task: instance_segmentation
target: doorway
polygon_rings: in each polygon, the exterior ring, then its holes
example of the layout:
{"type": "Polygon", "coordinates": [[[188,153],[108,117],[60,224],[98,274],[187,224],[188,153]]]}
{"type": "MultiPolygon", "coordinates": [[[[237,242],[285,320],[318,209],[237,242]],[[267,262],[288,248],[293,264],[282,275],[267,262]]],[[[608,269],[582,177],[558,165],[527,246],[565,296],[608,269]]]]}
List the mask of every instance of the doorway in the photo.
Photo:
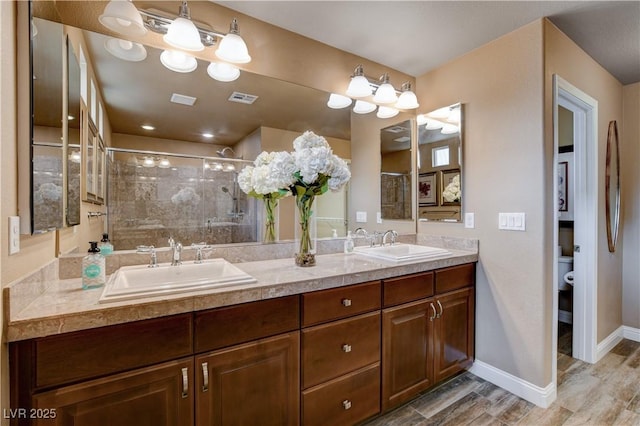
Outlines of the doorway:
{"type": "Polygon", "coordinates": [[[558,76],[554,74],[553,89],[554,159],[554,176],[559,176],[561,159],[560,154],[559,115],[565,112],[569,114],[573,140],[573,172],[569,174],[575,182],[569,186],[570,195],[569,199],[572,203],[572,248],[560,238],[562,221],[567,227],[560,211],[560,190],[559,179],[554,179],[554,191],[555,196],[554,214],[553,321],[553,383],[557,383],[559,294],[559,255],[573,256],[572,321],[572,357],[591,363],[597,362],[596,334],[597,272],[597,184],[598,180],[597,157],[597,101],[558,76]]]}

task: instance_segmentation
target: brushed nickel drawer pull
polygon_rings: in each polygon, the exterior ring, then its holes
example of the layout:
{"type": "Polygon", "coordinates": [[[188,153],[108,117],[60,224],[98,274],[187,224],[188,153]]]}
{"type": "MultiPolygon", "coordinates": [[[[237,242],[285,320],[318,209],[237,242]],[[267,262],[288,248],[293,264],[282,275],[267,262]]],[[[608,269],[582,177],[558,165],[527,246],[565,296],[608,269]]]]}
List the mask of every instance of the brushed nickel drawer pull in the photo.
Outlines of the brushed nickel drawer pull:
{"type": "Polygon", "coordinates": [[[343,298],[341,302],[344,307],[348,307],[352,305],[352,300],[347,298],[343,298]]]}
{"type": "Polygon", "coordinates": [[[343,352],[347,353],[351,352],[352,348],[351,345],[347,344],[343,344],[342,347],[343,352]]]}
{"type": "Polygon", "coordinates": [[[433,321],[436,317],[437,313],[436,315],[436,310],[433,304],[434,303],[430,303],[430,306],[433,312],[433,315],[428,319],[431,321],[433,321]]]}
{"type": "Polygon", "coordinates": [[[350,409],[352,405],[351,401],[347,400],[344,400],[342,403],[344,410],[348,410],[350,409]]]}
{"type": "Polygon", "coordinates": [[[183,384],[182,391],[182,398],[187,398],[188,396],[188,386],[189,388],[188,379],[188,367],[187,369],[186,367],[181,369],[182,375],[182,386],[183,384]]]}
{"type": "Polygon", "coordinates": [[[442,316],[443,312],[443,307],[439,300],[437,300],[438,308],[439,306],[440,311],[437,315],[436,318],[440,318],[442,316]]]}
{"type": "Polygon", "coordinates": [[[208,364],[207,362],[203,363],[202,362],[201,368],[202,366],[203,380],[202,392],[206,392],[208,391],[209,383],[208,364]]]}

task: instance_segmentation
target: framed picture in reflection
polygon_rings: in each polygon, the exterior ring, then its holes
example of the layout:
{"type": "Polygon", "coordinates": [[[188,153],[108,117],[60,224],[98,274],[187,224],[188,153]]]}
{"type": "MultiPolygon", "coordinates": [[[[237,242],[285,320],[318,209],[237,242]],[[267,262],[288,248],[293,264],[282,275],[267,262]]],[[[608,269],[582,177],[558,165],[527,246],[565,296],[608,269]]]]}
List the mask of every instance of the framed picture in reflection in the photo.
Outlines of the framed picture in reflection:
{"type": "Polygon", "coordinates": [[[437,185],[436,172],[431,172],[429,173],[423,173],[419,174],[418,183],[418,202],[420,206],[433,206],[437,205],[437,199],[438,201],[437,192],[437,185]]]}

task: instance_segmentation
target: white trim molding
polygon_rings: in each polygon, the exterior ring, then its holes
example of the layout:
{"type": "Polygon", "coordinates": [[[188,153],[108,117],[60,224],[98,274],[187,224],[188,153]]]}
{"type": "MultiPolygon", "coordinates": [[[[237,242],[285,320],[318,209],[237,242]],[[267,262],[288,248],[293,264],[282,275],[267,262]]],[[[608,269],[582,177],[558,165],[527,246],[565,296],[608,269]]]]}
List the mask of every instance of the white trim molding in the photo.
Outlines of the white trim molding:
{"type": "Polygon", "coordinates": [[[640,329],[638,328],[634,328],[627,326],[622,326],[622,333],[624,338],[638,342],[640,342],[640,329]]]}
{"type": "Polygon", "coordinates": [[[557,399],[557,391],[555,383],[550,383],[544,388],[537,386],[511,374],[481,361],[475,360],[469,371],[473,374],[502,388],[534,404],[543,408],[547,408],[557,399]]]}
{"type": "Polygon", "coordinates": [[[603,357],[613,349],[619,342],[623,340],[623,326],[621,326],[613,332],[599,343],[597,344],[596,357],[596,362],[600,361],[603,357]]]}

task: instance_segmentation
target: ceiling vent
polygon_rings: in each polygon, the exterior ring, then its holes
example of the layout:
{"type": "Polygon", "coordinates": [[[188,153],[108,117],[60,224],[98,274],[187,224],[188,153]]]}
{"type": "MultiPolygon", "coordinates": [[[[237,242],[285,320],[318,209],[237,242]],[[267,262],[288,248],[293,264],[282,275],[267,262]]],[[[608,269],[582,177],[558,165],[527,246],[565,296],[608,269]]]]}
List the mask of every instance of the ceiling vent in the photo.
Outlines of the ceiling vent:
{"type": "Polygon", "coordinates": [[[190,106],[192,106],[196,103],[197,98],[189,96],[173,93],[170,100],[173,104],[174,103],[190,106]]]}
{"type": "Polygon", "coordinates": [[[401,133],[407,130],[409,130],[408,129],[402,126],[394,126],[384,129],[386,131],[392,133],[401,133]]]}
{"type": "Polygon", "coordinates": [[[252,95],[239,92],[233,92],[228,99],[229,101],[234,102],[246,104],[252,104],[258,99],[258,95],[252,95]]]}

